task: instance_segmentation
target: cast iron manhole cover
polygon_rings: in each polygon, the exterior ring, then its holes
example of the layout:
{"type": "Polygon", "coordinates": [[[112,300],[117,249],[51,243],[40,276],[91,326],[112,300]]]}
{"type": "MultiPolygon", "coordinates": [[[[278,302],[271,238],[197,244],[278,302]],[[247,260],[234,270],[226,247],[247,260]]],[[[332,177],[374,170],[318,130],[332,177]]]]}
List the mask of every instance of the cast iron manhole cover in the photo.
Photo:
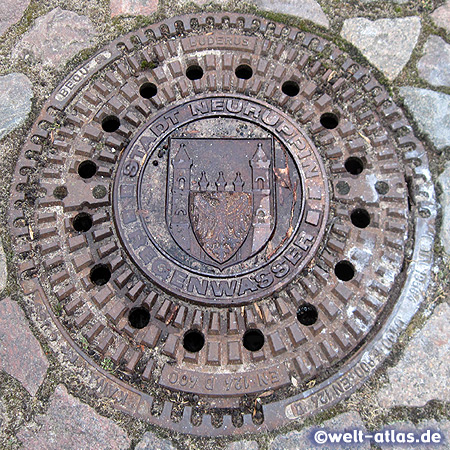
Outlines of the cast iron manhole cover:
{"type": "Polygon", "coordinates": [[[212,14],[172,19],[130,34],[110,44],[71,74],[57,89],[43,109],[19,158],[12,190],[10,216],[21,281],[33,317],[59,358],[69,369],[77,372],[97,396],[110,398],[119,409],[152,423],[183,433],[212,436],[270,430],[328,408],[362,384],[376,369],[421,302],[429,277],[435,212],[433,190],[425,152],[402,113],[367,68],[362,67],[328,41],[311,34],[254,17],[231,14],[212,14]]]}

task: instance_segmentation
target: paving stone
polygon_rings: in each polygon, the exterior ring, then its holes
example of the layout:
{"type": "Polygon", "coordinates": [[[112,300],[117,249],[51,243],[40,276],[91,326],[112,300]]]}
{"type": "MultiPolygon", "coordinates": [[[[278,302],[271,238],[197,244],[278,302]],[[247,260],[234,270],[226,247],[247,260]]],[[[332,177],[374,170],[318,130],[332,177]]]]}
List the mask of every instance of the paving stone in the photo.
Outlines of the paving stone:
{"type": "Polygon", "coordinates": [[[27,8],[29,6],[30,0],[2,0],[0,3],[0,36],[12,25],[18,21],[22,17],[23,13],[27,8]]]}
{"type": "MultiPolygon", "coordinates": [[[[411,0],[384,0],[384,1],[393,3],[402,4],[408,3],[411,0]]],[[[378,2],[381,0],[360,0],[362,4],[363,3],[369,3],[378,2]]]]}
{"type": "Polygon", "coordinates": [[[27,117],[31,109],[31,101],[33,94],[32,85],[30,81],[25,75],[18,73],[12,73],[4,76],[0,76],[0,139],[5,135],[23,123],[27,117]]]}
{"type": "Polygon", "coordinates": [[[429,135],[430,138],[438,149],[442,149],[450,145],[450,95],[448,95],[430,90],[412,87],[400,87],[400,93],[404,98],[405,105],[407,106],[417,122],[421,130],[429,135]]]}
{"type": "Polygon", "coordinates": [[[445,401],[450,401],[450,385],[445,381],[450,379],[450,307],[446,304],[440,304],[424,327],[413,338],[409,343],[399,363],[394,367],[388,369],[389,385],[381,390],[378,395],[380,403],[383,407],[390,408],[394,406],[423,406],[429,401],[435,399],[445,401]]]}
{"type": "Polygon", "coordinates": [[[226,448],[226,450],[259,450],[259,446],[257,442],[255,441],[237,441],[229,444],[226,448]]]}
{"type": "Polygon", "coordinates": [[[62,64],[79,52],[93,44],[93,37],[97,34],[91,21],[88,17],[79,15],[73,12],[58,7],[44,16],[37,18],[32,28],[26,33],[23,36],[12,52],[13,59],[24,59],[25,61],[40,62],[45,65],[56,66],[62,64]]]}
{"type": "Polygon", "coordinates": [[[7,278],[7,271],[6,258],[5,253],[3,247],[0,242],[0,293],[3,291],[6,286],[7,278]]]}
{"type": "Polygon", "coordinates": [[[436,25],[440,27],[445,28],[449,33],[450,31],[450,0],[446,0],[448,1],[442,6],[436,9],[431,15],[432,18],[436,25]]]}
{"type": "Polygon", "coordinates": [[[30,394],[34,396],[44,379],[49,364],[37,340],[31,332],[23,312],[19,305],[8,298],[0,302],[0,368],[21,382],[30,394]]]}
{"type": "MultiPolygon", "coordinates": [[[[396,422],[388,425],[385,429],[393,429],[397,431],[412,432],[416,433],[416,438],[428,429],[433,433],[437,431],[444,435],[445,442],[438,444],[432,444],[425,447],[434,450],[449,450],[450,428],[450,421],[446,420],[439,422],[435,420],[427,420],[416,426],[410,422],[396,422]]],[[[394,445],[386,443],[387,444],[378,444],[382,450],[417,450],[420,448],[417,443],[413,445],[404,444],[394,445]]]]}
{"type": "Polygon", "coordinates": [[[417,65],[420,76],[434,86],[450,86],[450,44],[448,44],[441,38],[437,36],[430,36],[425,45],[424,50],[424,56],[419,61],[417,65]]]}
{"type": "MultiPolygon", "coordinates": [[[[295,431],[278,436],[274,439],[269,447],[270,450],[314,450],[318,449],[323,450],[335,450],[339,447],[339,450],[345,450],[350,449],[350,443],[348,447],[342,446],[336,447],[336,444],[330,445],[326,443],[318,444],[313,443],[312,436],[315,429],[330,431],[343,432],[347,430],[360,429],[365,429],[358,412],[348,412],[326,421],[318,427],[307,428],[299,432],[295,431]]],[[[351,449],[366,450],[370,450],[370,444],[367,442],[360,444],[352,444],[351,449]]]]}
{"type": "Polygon", "coordinates": [[[146,432],[143,436],[142,440],[138,444],[134,450],[176,450],[176,447],[173,446],[169,440],[159,438],[155,434],[150,432],[146,432]]]}
{"type": "Polygon", "coordinates": [[[112,17],[119,15],[150,15],[157,11],[158,4],[158,0],[111,0],[110,4],[111,14],[112,17]]]}
{"type": "Polygon", "coordinates": [[[447,254],[450,255],[450,163],[447,163],[446,167],[443,173],[440,175],[439,180],[442,190],[441,202],[442,210],[442,226],[440,232],[440,236],[441,242],[447,254]]]}
{"type": "Polygon", "coordinates": [[[357,18],[349,19],[345,21],[340,35],[357,47],[368,60],[384,73],[387,78],[391,80],[396,78],[409,60],[413,50],[417,43],[421,28],[420,18],[416,17],[406,17],[408,18],[388,19],[381,19],[374,21],[369,20],[365,18],[357,18]]]}
{"type": "Polygon", "coordinates": [[[293,15],[316,23],[327,28],[329,27],[329,20],[316,0],[311,0],[253,0],[256,6],[264,10],[268,10],[279,13],[293,15]]]}
{"type": "Polygon", "coordinates": [[[22,441],[24,450],[81,450],[124,450],[129,448],[131,442],[125,431],[111,420],[100,415],[93,409],[68,393],[64,385],[58,385],[51,398],[47,413],[36,418],[37,426],[31,426],[20,430],[17,436],[20,441],[22,441]]]}

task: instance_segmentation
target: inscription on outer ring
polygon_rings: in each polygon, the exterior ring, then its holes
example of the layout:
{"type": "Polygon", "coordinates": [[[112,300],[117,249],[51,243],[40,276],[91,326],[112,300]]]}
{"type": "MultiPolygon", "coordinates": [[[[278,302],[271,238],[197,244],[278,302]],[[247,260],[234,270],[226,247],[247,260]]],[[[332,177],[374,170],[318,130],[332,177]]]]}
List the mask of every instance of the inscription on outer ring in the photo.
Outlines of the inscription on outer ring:
{"type": "Polygon", "coordinates": [[[328,214],[329,195],[324,167],[319,154],[310,140],[290,117],[265,102],[243,96],[222,94],[201,97],[166,108],[144,127],[124,152],[119,163],[113,191],[114,207],[114,217],[121,241],[136,264],[149,278],[166,290],[180,297],[212,305],[241,305],[270,294],[280,289],[295,277],[312,258],[319,245],[325,230],[328,214]],[[229,117],[254,123],[274,136],[289,152],[302,177],[304,197],[304,209],[303,214],[293,233],[274,258],[263,262],[250,273],[240,273],[226,276],[218,274],[200,275],[170,258],[152,242],[137,211],[141,211],[139,193],[140,176],[151,156],[160,143],[180,127],[198,120],[216,117],[229,117]]]}

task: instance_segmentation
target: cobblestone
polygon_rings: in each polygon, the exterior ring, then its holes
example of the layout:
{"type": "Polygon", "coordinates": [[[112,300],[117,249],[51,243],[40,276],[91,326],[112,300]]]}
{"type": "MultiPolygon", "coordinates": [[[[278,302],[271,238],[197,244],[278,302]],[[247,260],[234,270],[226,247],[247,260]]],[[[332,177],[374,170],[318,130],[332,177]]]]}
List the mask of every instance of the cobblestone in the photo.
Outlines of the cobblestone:
{"type": "Polygon", "coordinates": [[[421,26],[420,18],[416,17],[406,17],[408,18],[390,19],[383,19],[372,21],[365,18],[357,18],[349,19],[345,21],[340,35],[357,47],[367,59],[386,75],[387,79],[394,80],[400,73],[409,60],[419,37],[421,26]]]}
{"type": "Polygon", "coordinates": [[[151,432],[146,432],[142,439],[138,444],[134,450],[176,450],[176,447],[173,446],[170,441],[165,439],[161,439],[151,432]]]}
{"type": "Polygon", "coordinates": [[[37,425],[19,430],[18,437],[22,442],[25,450],[81,450],[124,450],[129,448],[130,441],[125,432],[111,420],[101,416],[93,409],[69,394],[64,385],[59,385],[52,396],[47,412],[36,419],[37,425]]]}
{"type": "Polygon", "coordinates": [[[6,258],[4,250],[2,245],[0,242],[0,293],[5,289],[7,281],[7,269],[6,258]]]}
{"type": "Polygon", "coordinates": [[[21,382],[27,391],[34,396],[39,388],[44,379],[49,364],[37,340],[31,332],[28,326],[24,313],[17,303],[8,298],[0,302],[0,368],[21,382]]]}
{"type": "Polygon", "coordinates": [[[434,86],[450,86],[450,44],[448,44],[441,38],[437,36],[430,36],[425,45],[424,50],[425,54],[419,61],[417,66],[421,77],[434,86]]]}
{"type": "Polygon", "coordinates": [[[449,362],[450,346],[450,307],[446,304],[442,304],[436,308],[432,316],[423,328],[413,338],[408,345],[399,363],[394,367],[388,369],[389,385],[380,391],[378,396],[381,406],[388,408],[395,406],[423,406],[429,401],[435,399],[445,401],[450,401],[450,386],[444,381],[450,379],[450,366],[449,362]]]}
{"type": "Polygon", "coordinates": [[[3,0],[0,4],[0,35],[2,35],[10,26],[19,21],[27,7],[29,6],[30,0],[3,0]]]}
{"type": "Polygon", "coordinates": [[[158,5],[158,0],[111,0],[110,6],[111,10],[111,15],[112,17],[120,15],[150,15],[157,11],[158,5]]]}
{"type": "Polygon", "coordinates": [[[27,62],[41,63],[45,65],[56,66],[64,63],[80,51],[92,45],[96,32],[92,23],[88,17],[79,15],[73,12],[58,7],[47,14],[37,19],[31,30],[24,34],[20,41],[13,50],[12,55],[14,59],[23,59],[27,62]]]}
{"type": "Polygon", "coordinates": [[[318,3],[314,0],[278,0],[274,2],[270,0],[254,0],[254,2],[259,8],[279,13],[294,15],[316,23],[327,28],[329,27],[329,20],[318,3]]]}
{"type": "Polygon", "coordinates": [[[446,167],[443,173],[440,175],[439,180],[442,190],[441,202],[442,210],[442,215],[443,225],[440,231],[440,236],[441,242],[447,254],[450,255],[450,163],[447,163],[446,167]]]}
{"type": "MultiPolygon", "coordinates": [[[[340,415],[330,420],[326,421],[318,427],[313,427],[307,428],[299,432],[295,431],[280,435],[276,437],[269,447],[269,450],[314,450],[318,449],[325,450],[331,450],[325,446],[313,444],[311,440],[311,434],[315,428],[325,429],[331,431],[343,432],[345,430],[358,428],[359,429],[365,429],[358,412],[349,412],[340,415]]],[[[367,442],[352,447],[352,449],[365,450],[369,450],[371,445],[367,442]]]]}
{"type": "MultiPolygon", "coordinates": [[[[385,0],[385,1],[393,3],[402,4],[408,3],[409,0],[385,0]]],[[[359,0],[363,3],[372,3],[380,0],[359,0]]]]}
{"type": "Polygon", "coordinates": [[[399,91],[404,98],[405,105],[407,106],[417,122],[422,131],[428,135],[438,149],[442,149],[450,145],[450,96],[445,94],[426,89],[411,87],[401,87],[399,91]]]}
{"type": "Polygon", "coordinates": [[[230,443],[226,448],[226,450],[259,450],[259,446],[257,442],[255,441],[247,441],[243,440],[245,441],[239,441],[230,443]]]}
{"type": "Polygon", "coordinates": [[[0,78],[0,139],[8,133],[23,123],[26,119],[31,109],[33,93],[31,81],[24,74],[18,73],[12,73],[1,77],[0,78]]]}
{"type": "Polygon", "coordinates": [[[449,33],[450,31],[450,0],[446,0],[448,1],[442,6],[436,9],[431,15],[432,18],[435,23],[440,27],[445,28],[449,33]]]}

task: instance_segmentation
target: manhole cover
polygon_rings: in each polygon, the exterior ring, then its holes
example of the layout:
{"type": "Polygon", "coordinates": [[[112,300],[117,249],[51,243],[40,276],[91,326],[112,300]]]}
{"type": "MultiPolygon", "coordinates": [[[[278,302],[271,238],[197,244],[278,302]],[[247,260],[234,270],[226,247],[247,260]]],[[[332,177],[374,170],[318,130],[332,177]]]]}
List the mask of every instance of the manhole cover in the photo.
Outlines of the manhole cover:
{"type": "Polygon", "coordinates": [[[212,436],[270,430],[328,408],[362,384],[375,370],[419,306],[427,286],[432,254],[434,210],[433,190],[423,145],[414,137],[403,113],[371,74],[328,41],[308,33],[249,16],[214,14],[180,17],[137,31],[110,44],[71,74],[48,100],[20,155],[12,190],[10,216],[21,281],[33,318],[60,360],[100,397],[109,397],[119,409],[152,423],[183,433],[212,436]]]}

